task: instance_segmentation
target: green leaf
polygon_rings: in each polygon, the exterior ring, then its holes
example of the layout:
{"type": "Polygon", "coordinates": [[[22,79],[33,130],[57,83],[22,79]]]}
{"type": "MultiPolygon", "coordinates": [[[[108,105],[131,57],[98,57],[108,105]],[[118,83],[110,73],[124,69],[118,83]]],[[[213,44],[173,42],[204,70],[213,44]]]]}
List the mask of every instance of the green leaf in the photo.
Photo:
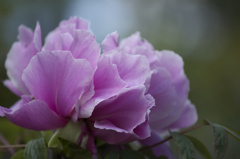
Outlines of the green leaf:
{"type": "Polygon", "coordinates": [[[240,133],[235,130],[234,130],[231,128],[218,124],[215,123],[216,126],[217,124],[217,126],[222,128],[229,134],[239,141],[240,141],[240,133]]]}
{"type": "Polygon", "coordinates": [[[29,141],[26,146],[24,153],[24,159],[47,159],[47,149],[46,147],[44,138],[43,137],[41,138],[29,141]]]}
{"type": "Polygon", "coordinates": [[[114,151],[110,151],[112,152],[107,153],[105,157],[103,158],[106,159],[119,159],[120,157],[119,152],[114,151]]]}
{"type": "Polygon", "coordinates": [[[24,159],[24,150],[21,150],[17,152],[10,158],[13,159],[24,159]]]}
{"type": "Polygon", "coordinates": [[[195,149],[196,149],[207,159],[212,159],[212,157],[210,153],[203,143],[201,141],[194,137],[185,135],[192,143],[194,145],[195,149]]]}
{"type": "Polygon", "coordinates": [[[210,123],[211,126],[213,130],[215,139],[214,148],[215,146],[215,157],[218,159],[222,159],[224,156],[226,152],[228,144],[228,138],[227,133],[223,127],[218,124],[210,123]]]}
{"type": "Polygon", "coordinates": [[[63,148],[63,146],[60,140],[59,139],[59,130],[56,130],[54,134],[52,136],[48,143],[48,147],[51,148],[58,148],[60,150],[64,149],[63,148]]]}
{"type": "Polygon", "coordinates": [[[140,152],[128,149],[121,151],[120,152],[120,158],[123,159],[145,159],[145,158],[140,152]]]}
{"type": "Polygon", "coordinates": [[[171,135],[175,141],[175,144],[177,148],[179,154],[179,158],[182,159],[195,159],[196,157],[195,150],[194,152],[194,147],[190,140],[186,137],[176,132],[170,132],[171,135]]]}

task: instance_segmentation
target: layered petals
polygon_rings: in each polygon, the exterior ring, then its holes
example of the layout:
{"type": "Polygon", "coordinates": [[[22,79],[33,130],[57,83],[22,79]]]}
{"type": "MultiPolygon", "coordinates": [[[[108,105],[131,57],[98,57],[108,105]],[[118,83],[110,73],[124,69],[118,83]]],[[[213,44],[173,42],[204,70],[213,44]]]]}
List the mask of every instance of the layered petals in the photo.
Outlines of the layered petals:
{"type": "Polygon", "coordinates": [[[39,53],[34,57],[31,60],[28,66],[24,71],[23,76],[23,80],[25,81],[26,85],[34,98],[43,100],[47,103],[52,110],[65,117],[72,111],[74,105],[84,92],[85,88],[89,86],[93,73],[91,67],[88,61],[83,59],[74,59],[70,52],[64,51],[55,51],[51,52],[47,51],[44,51],[39,53]]]}
{"type": "Polygon", "coordinates": [[[81,106],[77,107],[79,114],[79,118],[85,118],[90,117],[96,105],[100,103],[102,101],[108,99],[117,95],[120,91],[126,87],[126,82],[123,81],[120,77],[116,65],[111,63],[110,58],[106,57],[107,56],[103,56],[99,59],[98,63],[98,67],[94,75],[94,96],[87,102],[81,106]]]}
{"type": "Polygon", "coordinates": [[[144,126],[145,128],[141,130],[145,131],[150,132],[146,124],[142,124],[147,120],[151,107],[155,104],[153,98],[149,95],[144,95],[145,87],[143,85],[136,87],[127,89],[127,88],[122,91],[119,95],[111,99],[103,101],[96,106],[94,110],[92,115],[89,120],[94,122],[94,126],[95,130],[93,130],[95,135],[101,138],[105,141],[112,144],[117,143],[126,143],[138,138],[147,138],[150,134],[146,132],[146,136],[142,136],[143,133],[137,134],[138,131],[133,131],[139,126],[144,126]],[[110,136],[107,134],[112,134],[110,136]]]}
{"type": "Polygon", "coordinates": [[[110,34],[106,36],[106,37],[102,43],[103,49],[103,51],[104,53],[112,50],[118,47],[118,40],[119,36],[117,32],[114,32],[110,34]]]}
{"type": "Polygon", "coordinates": [[[15,107],[11,109],[4,108],[0,108],[0,116],[3,112],[7,118],[12,122],[17,125],[28,129],[37,130],[48,130],[55,129],[61,127],[63,127],[67,122],[67,121],[50,109],[48,105],[44,101],[36,99],[31,101],[26,101],[22,99],[23,100],[19,101],[15,107]]]}

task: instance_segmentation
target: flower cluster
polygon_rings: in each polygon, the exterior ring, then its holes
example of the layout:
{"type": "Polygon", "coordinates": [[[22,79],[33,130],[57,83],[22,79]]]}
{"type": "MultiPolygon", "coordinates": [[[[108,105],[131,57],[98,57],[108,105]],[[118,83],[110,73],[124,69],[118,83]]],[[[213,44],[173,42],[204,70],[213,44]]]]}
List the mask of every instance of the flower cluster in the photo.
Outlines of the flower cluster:
{"type": "MultiPolygon", "coordinates": [[[[94,153],[94,138],[99,138],[110,144],[124,144],[133,141],[139,141],[144,145],[154,144],[152,142],[160,140],[159,135],[164,133],[170,129],[176,130],[188,127],[196,122],[197,116],[195,108],[188,99],[189,86],[189,82],[183,70],[183,61],[180,56],[171,51],[156,51],[150,43],[142,38],[138,32],[123,40],[119,44],[118,40],[119,36],[116,32],[109,34],[101,44],[103,49],[101,55],[101,48],[88,28],[88,22],[79,18],[73,17],[65,21],[62,21],[56,29],[49,33],[45,40],[43,47],[42,45],[41,30],[38,22],[34,31],[22,25],[19,28],[18,42],[14,43],[7,57],[5,65],[9,79],[4,81],[4,85],[21,98],[21,99],[10,108],[0,107],[0,115],[5,116],[12,122],[22,127],[34,130],[55,130],[63,127],[69,122],[81,123],[82,131],[84,135],[88,135],[88,146],[94,153]]],[[[163,154],[169,156],[168,152],[160,151],[156,151],[157,157],[163,154]]],[[[79,138],[79,142],[81,142],[82,133],[79,138]]]]}

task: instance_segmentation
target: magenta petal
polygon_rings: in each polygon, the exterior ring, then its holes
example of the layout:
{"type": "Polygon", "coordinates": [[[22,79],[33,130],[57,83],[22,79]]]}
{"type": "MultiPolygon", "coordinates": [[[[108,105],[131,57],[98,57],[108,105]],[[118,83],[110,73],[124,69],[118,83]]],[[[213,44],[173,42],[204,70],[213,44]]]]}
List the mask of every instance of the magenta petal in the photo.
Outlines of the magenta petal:
{"type": "Polygon", "coordinates": [[[142,84],[144,84],[146,80],[150,75],[151,74],[148,61],[146,57],[144,56],[138,55],[134,55],[128,54],[118,51],[114,50],[113,53],[104,55],[111,57],[112,63],[117,65],[118,71],[121,78],[126,82],[128,87],[135,86],[142,84]]]}
{"type": "MultiPolygon", "coordinates": [[[[171,153],[170,148],[166,145],[168,144],[164,143],[162,144],[157,146],[153,148],[152,149],[153,153],[156,157],[165,156],[169,158],[167,159],[173,159],[173,155],[171,153]]],[[[151,137],[148,138],[140,141],[140,143],[144,146],[151,146],[162,141],[161,137],[155,133],[153,131],[151,134],[151,137]]]]}
{"type": "Polygon", "coordinates": [[[111,63],[110,59],[106,56],[102,56],[99,60],[97,69],[94,76],[94,89],[95,93],[91,100],[79,107],[79,118],[86,118],[90,116],[91,116],[93,110],[96,105],[102,101],[114,96],[118,94],[122,89],[126,87],[126,83],[121,79],[118,73],[117,66],[111,63]]]}
{"type": "Polygon", "coordinates": [[[74,59],[70,52],[66,51],[55,51],[51,52],[46,51],[38,53],[35,57],[33,57],[28,66],[24,71],[23,75],[23,79],[30,91],[34,98],[43,100],[49,105],[51,109],[57,112],[62,116],[67,116],[72,111],[73,107],[76,102],[81,96],[85,89],[91,81],[92,75],[93,73],[89,62],[83,59],[74,59]]]}
{"type": "Polygon", "coordinates": [[[71,47],[70,50],[75,58],[79,59],[79,58],[83,59],[87,59],[90,63],[93,69],[94,70],[95,70],[97,66],[97,62],[100,55],[100,47],[98,43],[96,41],[94,36],[89,32],[85,30],[76,30],[75,33],[74,39],[71,47]]]}
{"type": "Polygon", "coordinates": [[[11,110],[3,109],[3,111],[8,119],[15,124],[28,129],[37,130],[46,130],[55,129],[61,127],[62,127],[68,122],[65,120],[50,109],[46,103],[40,100],[36,99],[36,100],[31,101],[28,103],[21,103],[23,104],[20,108],[11,110]]]}
{"type": "Polygon", "coordinates": [[[179,129],[186,128],[193,125],[197,120],[198,117],[195,106],[188,100],[187,100],[184,106],[184,108],[182,112],[181,113],[180,117],[173,123],[167,128],[171,129],[179,129]]]}
{"type": "MultiPolygon", "coordinates": [[[[105,131],[107,130],[120,133],[126,133],[127,136],[135,135],[135,139],[140,137],[134,133],[134,129],[146,121],[146,115],[148,115],[149,109],[153,106],[154,102],[152,97],[151,99],[149,95],[147,97],[144,95],[145,91],[145,87],[141,85],[137,87],[123,90],[119,95],[114,98],[106,100],[102,102],[96,106],[90,119],[91,121],[95,121],[94,127],[105,131]]],[[[115,138],[107,138],[107,136],[99,130],[97,130],[99,134],[95,134],[110,143],[117,142],[122,138],[113,139],[115,138]]],[[[121,140],[124,140],[129,137],[125,137],[121,140]]],[[[147,137],[149,136],[145,136],[145,138],[147,137]]]]}
{"type": "Polygon", "coordinates": [[[114,49],[118,47],[118,40],[119,36],[117,32],[114,32],[110,34],[106,36],[106,37],[102,43],[103,48],[103,52],[107,52],[114,49]]]}

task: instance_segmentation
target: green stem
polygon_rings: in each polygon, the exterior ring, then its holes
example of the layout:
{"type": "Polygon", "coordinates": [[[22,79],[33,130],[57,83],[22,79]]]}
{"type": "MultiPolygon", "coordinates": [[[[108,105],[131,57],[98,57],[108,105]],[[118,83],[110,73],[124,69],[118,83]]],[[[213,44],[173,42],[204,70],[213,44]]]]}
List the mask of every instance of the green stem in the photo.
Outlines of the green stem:
{"type": "MultiPolygon", "coordinates": [[[[174,137],[171,136],[169,136],[163,140],[162,141],[147,147],[143,148],[142,148],[138,151],[141,151],[142,152],[155,147],[164,143],[172,139],[174,137]]],[[[201,123],[201,124],[194,126],[179,133],[183,135],[184,134],[194,130],[200,127],[207,125],[210,125],[206,123],[201,123]]]]}

